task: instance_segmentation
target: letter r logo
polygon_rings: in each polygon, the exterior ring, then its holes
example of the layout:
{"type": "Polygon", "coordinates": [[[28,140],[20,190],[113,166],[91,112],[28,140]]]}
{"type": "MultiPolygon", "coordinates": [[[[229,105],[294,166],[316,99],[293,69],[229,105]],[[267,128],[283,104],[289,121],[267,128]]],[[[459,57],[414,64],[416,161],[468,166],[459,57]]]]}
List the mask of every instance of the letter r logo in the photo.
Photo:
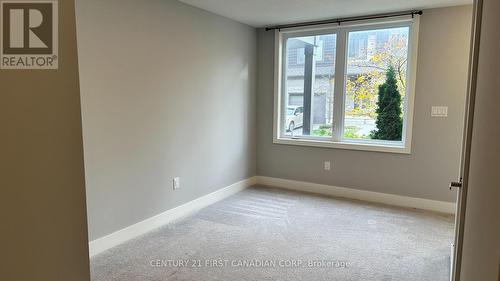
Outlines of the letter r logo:
{"type": "Polygon", "coordinates": [[[58,69],[59,62],[58,51],[58,0],[0,0],[0,69],[58,69]]]}
{"type": "Polygon", "coordinates": [[[3,54],[53,54],[53,32],[54,28],[53,15],[53,7],[54,3],[50,2],[10,2],[2,2],[2,31],[3,37],[2,44],[3,54]]]}

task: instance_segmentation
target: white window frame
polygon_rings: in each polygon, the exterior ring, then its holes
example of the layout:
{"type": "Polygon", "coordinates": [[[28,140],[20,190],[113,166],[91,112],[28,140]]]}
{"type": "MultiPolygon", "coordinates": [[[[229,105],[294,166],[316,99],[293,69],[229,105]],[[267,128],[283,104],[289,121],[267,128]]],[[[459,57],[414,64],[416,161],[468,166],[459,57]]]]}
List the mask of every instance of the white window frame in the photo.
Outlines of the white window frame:
{"type": "Polygon", "coordinates": [[[325,25],[320,27],[298,28],[293,28],[279,31],[275,31],[274,101],[273,142],[279,144],[321,147],[395,153],[411,154],[411,148],[416,76],[419,18],[400,17],[387,20],[377,20],[354,22],[338,25],[325,25]],[[408,51],[407,86],[404,101],[404,111],[402,141],[364,140],[344,139],[342,135],[344,123],[345,107],[345,74],[348,55],[347,51],[347,36],[349,32],[375,29],[392,28],[409,26],[408,51]],[[280,114],[286,110],[283,100],[286,93],[286,77],[282,75],[286,62],[286,40],[290,37],[320,35],[323,34],[336,34],[336,43],[334,101],[333,120],[334,118],[332,137],[300,136],[285,136],[285,129],[282,125],[285,121],[285,114],[280,114]]]}

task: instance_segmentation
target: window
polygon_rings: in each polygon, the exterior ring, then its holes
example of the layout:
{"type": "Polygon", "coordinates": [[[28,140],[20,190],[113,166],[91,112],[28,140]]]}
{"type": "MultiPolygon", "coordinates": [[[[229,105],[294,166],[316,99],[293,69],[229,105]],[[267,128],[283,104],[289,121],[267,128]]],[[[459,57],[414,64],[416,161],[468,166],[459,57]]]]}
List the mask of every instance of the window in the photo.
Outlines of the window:
{"type": "Polygon", "coordinates": [[[275,99],[275,143],[291,144],[404,153],[410,153],[415,65],[411,65],[415,58],[416,50],[417,19],[385,23],[373,23],[362,25],[340,26],[317,29],[284,31],[276,33],[277,53],[275,99]]]}
{"type": "Polygon", "coordinates": [[[324,34],[313,36],[293,36],[286,39],[286,51],[287,55],[286,66],[286,91],[285,100],[286,108],[284,133],[288,136],[319,136],[323,134],[331,134],[331,125],[333,110],[334,60],[323,61],[323,41],[332,41],[332,51],[336,41],[336,34],[324,34]],[[298,57],[295,61],[293,58],[294,55],[298,57]]]}

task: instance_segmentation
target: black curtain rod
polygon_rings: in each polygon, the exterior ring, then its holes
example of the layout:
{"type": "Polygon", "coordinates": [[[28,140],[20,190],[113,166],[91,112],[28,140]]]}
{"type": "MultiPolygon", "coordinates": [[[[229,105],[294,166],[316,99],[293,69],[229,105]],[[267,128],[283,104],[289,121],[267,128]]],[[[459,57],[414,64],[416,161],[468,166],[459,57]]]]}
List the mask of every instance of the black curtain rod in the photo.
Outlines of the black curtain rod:
{"type": "Polygon", "coordinates": [[[324,20],[306,22],[289,24],[279,25],[274,26],[265,28],[266,31],[279,29],[278,30],[289,28],[301,27],[308,26],[330,24],[339,24],[346,22],[350,22],[355,21],[377,19],[404,16],[412,16],[412,19],[416,15],[422,15],[424,11],[420,10],[416,10],[412,11],[407,11],[390,13],[369,15],[365,16],[361,16],[341,18],[324,20]]]}

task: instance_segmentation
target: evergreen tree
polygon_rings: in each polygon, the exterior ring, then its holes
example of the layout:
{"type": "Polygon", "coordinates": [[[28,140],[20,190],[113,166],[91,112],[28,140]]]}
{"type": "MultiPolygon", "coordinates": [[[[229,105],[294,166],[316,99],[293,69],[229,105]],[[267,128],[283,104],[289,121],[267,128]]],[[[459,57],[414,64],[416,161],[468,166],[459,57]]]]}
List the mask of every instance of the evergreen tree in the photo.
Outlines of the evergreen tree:
{"type": "Polygon", "coordinates": [[[395,70],[391,65],[386,73],[386,79],[385,83],[379,86],[377,106],[376,113],[377,113],[376,124],[377,130],[372,131],[370,138],[382,140],[396,140],[398,141],[402,139],[402,130],[403,124],[401,106],[402,99],[397,86],[397,82],[395,76],[395,70]]]}

